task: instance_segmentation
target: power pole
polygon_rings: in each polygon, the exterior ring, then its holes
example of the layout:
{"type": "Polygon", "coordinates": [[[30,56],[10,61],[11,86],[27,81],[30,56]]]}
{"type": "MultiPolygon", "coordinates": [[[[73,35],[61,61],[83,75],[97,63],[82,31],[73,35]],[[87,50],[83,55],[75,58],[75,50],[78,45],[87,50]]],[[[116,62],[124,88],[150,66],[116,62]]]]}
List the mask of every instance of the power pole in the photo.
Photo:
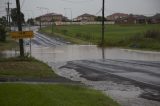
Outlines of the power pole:
{"type": "Polygon", "coordinates": [[[5,4],[7,4],[7,9],[6,7],[7,15],[7,24],[9,27],[10,23],[10,5],[11,3],[9,1],[5,4]]]}
{"type": "Polygon", "coordinates": [[[9,1],[7,4],[8,9],[7,7],[7,27],[9,24],[9,1]]]}
{"type": "Polygon", "coordinates": [[[104,23],[105,19],[104,21],[105,17],[104,16],[105,4],[105,0],[103,0],[102,5],[102,39],[101,43],[102,47],[102,59],[104,60],[105,59],[105,55],[104,42],[104,30],[105,28],[104,23]]]}
{"type": "Polygon", "coordinates": [[[40,17],[40,30],[42,26],[42,24],[41,15],[40,17]]]}
{"type": "Polygon", "coordinates": [[[10,21],[10,4],[12,3],[8,2],[7,3],[7,24],[10,28],[11,31],[11,27],[9,26],[11,26],[10,21]]]}
{"type": "Polygon", "coordinates": [[[105,17],[104,16],[105,4],[105,0],[103,0],[102,5],[102,38],[101,43],[103,48],[104,46],[104,27],[105,29],[104,22],[105,20],[104,19],[105,17]]]}
{"type": "MultiPolygon", "coordinates": [[[[22,22],[21,17],[20,4],[19,0],[16,0],[17,12],[18,19],[17,20],[18,30],[21,31],[22,31],[22,24],[21,20],[22,22]]],[[[24,52],[23,39],[19,39],[20,55],[22,57],[24,57],[24,52]]]]}

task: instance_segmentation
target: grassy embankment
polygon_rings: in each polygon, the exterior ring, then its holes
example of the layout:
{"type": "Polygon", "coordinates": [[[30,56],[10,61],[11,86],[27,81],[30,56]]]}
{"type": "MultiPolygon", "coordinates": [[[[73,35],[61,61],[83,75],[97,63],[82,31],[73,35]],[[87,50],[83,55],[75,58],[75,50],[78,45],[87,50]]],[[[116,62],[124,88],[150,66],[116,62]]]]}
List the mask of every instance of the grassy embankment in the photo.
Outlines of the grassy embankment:
{"type": "Polygon", "coordinates": [[[8,41],[2,42],[0,40],[0,51],[7,50],[11,50],[12,48],[16,48],[18,45],[18,43],[13,40],[9,39],[6,40],[8,41]]]}
{"type": "MultiPolygon", "coordinates": [[[[143,49],[156,50],[160,50],[160,24],[150,24],[148,25],[106,25],[105,30],[105,46],[112,47],[121,47],[130,48],[143,49]],[[152,32],[154,33],[149,33],[152,32]],[[156,32],[156,36],[155,34],[156,32]]],[[[101,39],[101,26],[99,25],[71,25],[69,26],[54,26],[53,30],[54,34],[61,36],[59,37],[63,37],[66,39],[74,42],[75,43],[82,44],[85,43],[81,41],[84,41],[91,42],[98,45],[101,39]]],[[[41,32],[48,33],[49,35],[53,35],[52,32],[52,27],[46,27],[41,30],[41,32]]]]}
{"type": "Polygon", "coordinates": [[[3,78],[16,78],[20,79],[33,78],[33,79],[54,78],[56,76],[50,67],[46,65],[46,64],[34,59],[30,58],[23,58],[25,59],[20,58],[16,57],[18,58],[14,58],[4,59],[5,58],[0,59],[0,77],[3,78]]]}
{"type": "MultiPolygon", "coordinates": [[[[0,106],[119,106],[117,103],[110,98],[101,93],[101,92],[86,88],[86,87],[74,85],[54,84],[23,84],[9,83],[5,84],[1,83],[0,86],[0,106]]],[[[33,59],[9,58],[11,59],[1,59],[0,62],[0,78],[7,78],[11,77],[22,78],[55,78],[56,75],[54,73],[50,67],[43,63],[33,59]]]]}

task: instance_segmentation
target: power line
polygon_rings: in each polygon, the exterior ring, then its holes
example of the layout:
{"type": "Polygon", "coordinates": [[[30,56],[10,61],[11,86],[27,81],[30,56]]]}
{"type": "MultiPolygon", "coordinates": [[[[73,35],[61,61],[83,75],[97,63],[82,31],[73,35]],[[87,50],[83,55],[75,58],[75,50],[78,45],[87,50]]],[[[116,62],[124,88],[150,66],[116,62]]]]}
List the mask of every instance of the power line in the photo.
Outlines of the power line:
{"type": "Polygon", "coordinates": [[[21,9],[22,9],[25,2],[25,0],[23,0],[21,5],[21,9]]]}
{"type": "Polygon", "coordinates": [[[94,15],[99,15],[97,14],[101,13],[102,9],[101,7],[101,9],[94,15]]]}
{"type": "Polygon", "coordinates": [[[82,0],[78,1],[66,0],[60,0],[62,1],[70,3],[84,3],[93,1],[95,0],[82,0]]]}

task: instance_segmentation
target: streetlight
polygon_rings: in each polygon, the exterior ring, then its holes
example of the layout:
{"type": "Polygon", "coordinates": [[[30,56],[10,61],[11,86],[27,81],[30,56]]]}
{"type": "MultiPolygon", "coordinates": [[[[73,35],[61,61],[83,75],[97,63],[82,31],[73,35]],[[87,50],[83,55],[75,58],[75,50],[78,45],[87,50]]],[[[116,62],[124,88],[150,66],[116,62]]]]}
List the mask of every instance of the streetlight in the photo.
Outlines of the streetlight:
{"type": "Polygon", "coordinates": [[[70,8],[64,8],[66,11],[67,9],[70,10],[71,16],[71,23],[73,21],[72,16],[72,9],[70,8]]]}
{"type": "MultiPolygon", "coordinates": [[[[43,11],[41,7],[36,7],[40,10],[41,14],[43,14],[43,11]]],[[[41,28],[41,15],[40,17],[40,21],[39,26],[40,24],[40,30],[41,28]]]]}
{"type": "MultiPolygon", "coordinates": [[[[43,11],[41,10],[47,10],[47,15],[49,12],[49,8],[42,7],[38,7],[36,8],[40,9],[40,10],[43,15],[43,11]]],[[[41,16],[40,18],[40,30],[41,28],[41,16]]]]}

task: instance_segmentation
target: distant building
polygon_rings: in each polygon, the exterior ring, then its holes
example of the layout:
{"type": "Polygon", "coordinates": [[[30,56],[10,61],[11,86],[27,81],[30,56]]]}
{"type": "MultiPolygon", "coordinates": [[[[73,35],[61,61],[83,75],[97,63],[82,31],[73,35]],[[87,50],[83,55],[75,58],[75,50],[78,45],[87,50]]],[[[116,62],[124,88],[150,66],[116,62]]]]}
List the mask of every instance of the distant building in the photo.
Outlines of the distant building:
{"type": "Polygon", "coordinates": [[[140,15],[135,15],[131,14],[126,17],[120,18],[115,21],[116,23],[121,24],[147,24],[148,22],[148,18],[146,16],[140,15]]]}
{"type": "Polygon", "coordinates": [[[95,21],[96,16],[89,14],[85,13],[85,14],[79,16],[74,20],[81,22],[91,22],[95,21]]]}
{"type": "Polygon", "coordinates": [[[160,22],[160,13],[159,13],[155,15],[150,18],[151,23],[155,24],[159,24],[160,22]]]}
{"type": "Polygon", "coordinates": [[[36,18],[36,20],[40,21],[40,18],[42,22],[52,22],[52,21],[56,22],[59,21],[57,22],[61,21],[60,22],[64,20],[64,19],[68,19],[61,14],[51,13],[47,13],[49,14],[45,14],[36,18]]]}
{"type": "Polygon", "coordinates": [[[114,14],[107,16],[107,20],[110,21],[116,21],[118,19],[124,18],[128,17],[128,14],[120,13],[114,13],[114,14]]]}

